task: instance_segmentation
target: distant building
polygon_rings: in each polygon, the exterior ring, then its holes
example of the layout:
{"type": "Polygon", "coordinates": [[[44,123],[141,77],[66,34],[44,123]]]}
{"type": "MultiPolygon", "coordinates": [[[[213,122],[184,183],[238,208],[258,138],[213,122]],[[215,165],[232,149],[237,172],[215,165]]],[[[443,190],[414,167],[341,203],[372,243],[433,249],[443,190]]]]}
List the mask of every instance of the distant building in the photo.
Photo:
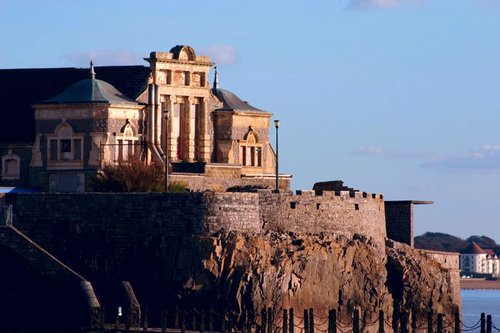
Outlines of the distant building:
{"type": "MultiPolygon", "coordinates": [[[[69,68],[15,69],[0,70],[0,186],[30,187],[51,192],[82,192],[95,190],[97,175],[104,165],[124,162],[135,156],[146,162],[164,164],[167,154],[171,180],[184,183],[192,190],[225,190],[230,187],[249,186],[273,187],[275,183],[275,153],[269,141],[271,113],[255,108],[229,91],[219,88],[216,69],[213,85],[209,84],[208,75],[213,64],[208,57],[196,55],[190,46],[176,46],[168,52],[152,52],[146,60],[150,66],[113,66],[84,69],[69,68]]],[[[280,175],[280,188],[289,190],[291,176],[280,175]]]]}
{"type": "Polygon", "coordinates": [[[490,275],[494,277],[500,277],[500,257],[491,249],[483,249],[476,242],[472,242],[460,252],[460,269],[462,275],[490,275]]]}

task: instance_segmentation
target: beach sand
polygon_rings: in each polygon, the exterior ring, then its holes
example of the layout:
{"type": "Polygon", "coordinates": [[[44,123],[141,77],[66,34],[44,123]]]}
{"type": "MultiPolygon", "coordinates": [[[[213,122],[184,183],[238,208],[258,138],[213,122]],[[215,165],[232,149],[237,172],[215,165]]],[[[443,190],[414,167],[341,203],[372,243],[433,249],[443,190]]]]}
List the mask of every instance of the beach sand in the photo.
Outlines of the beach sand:
{"type": "Polygon", "coordinates": [[[500,289],[500,279],[498,280],[493,280],[475,279],[471,278],[469,279],[460,279],[460,285],[461,289],[500,289]]]}

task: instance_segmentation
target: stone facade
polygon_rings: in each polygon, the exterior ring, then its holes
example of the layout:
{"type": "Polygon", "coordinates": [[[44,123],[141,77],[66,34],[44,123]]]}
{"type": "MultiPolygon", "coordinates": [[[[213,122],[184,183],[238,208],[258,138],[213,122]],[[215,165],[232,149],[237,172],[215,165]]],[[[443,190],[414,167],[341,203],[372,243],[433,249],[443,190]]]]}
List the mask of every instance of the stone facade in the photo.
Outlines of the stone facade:
{"type": "MultiPolygon", "coordinates": [[[[192,190],[225,190],[229,187],[250,185],[267,187],[275,173],[275,154],[269,142],[269,132],[271,113],[255,108],[232,93],[218,87],[217,71],[212,86],[209,82],[209,73],[213,64],[207,56],[197,55],[191,47],[179,45],[166,52],[152,52],[146,60],[149,64],[149,76],[138,83],[131,81],[128,85],[135,85],[136,96],[127,96],[108,83],[97,78],[92,63],[88,78],[75,83],[62,92],[34,104],[36,127],[30,161],[16,153],[20,148],[16,146],[13,150],[0,148],[0,156],[2,160],[0,185],[26,186],[50,192],[82,192],[95,190],[97,175],[104,165],[125,163],[134,157],[145,163],[157,163],[164,166],[168,154],[168,167],[174,179],[179,177],[192,190]],[[233,171],[226,183],[227,173],[219,166],[228,166],[233,171]],[[207,177],[206,181],[199,182],[199,176],[207,177]]],[[[280,175],[280,189],[286,191],[290,190],[290,175],[280,175]]]]}

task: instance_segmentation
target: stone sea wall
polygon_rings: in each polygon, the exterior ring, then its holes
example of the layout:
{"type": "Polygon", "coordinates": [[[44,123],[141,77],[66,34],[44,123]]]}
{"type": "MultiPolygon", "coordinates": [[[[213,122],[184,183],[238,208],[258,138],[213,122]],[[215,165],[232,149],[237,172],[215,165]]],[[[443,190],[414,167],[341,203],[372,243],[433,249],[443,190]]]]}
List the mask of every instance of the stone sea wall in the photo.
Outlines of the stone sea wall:
{"type": "MultiPolygon", "coordinates": [[[[236,316],[246,310],[256,313],[266,307],[272,307],[278,314],[284,308],[293,307],[298,315],[304,308],[314,308],[318,316],[324,317],[331,308],[338,309],[339,318],[348,323],[354,309],[361,309],[361,322],[372,322],[382,309],[389,324],[402,313],[416,312],[420,321],[424,321],[428,312],[442,313],[450,318],[461,305],[456,283],[453,257],[440,253],[428,254],[396,242],[385,242],[384,200],[380,195],[350,191],[324,192],[301,191],[297,195],[260,191],[253,193],[175,193],[109,194],[102,193],[72,194],[51,194],[45,193],[8,195],[5,201],[14,207],[14,226],[94,285],[97,296],[104,307],[115,309],[109,291],[124,281],[130,281],[142,309],[147,308],[152,324],[159,325],[160,308],[192,308],[203,304],[219,313],[230,310],[236,316]]],[[[363,332],[375,332],[378,326],[364,327],[363,332]]]]}

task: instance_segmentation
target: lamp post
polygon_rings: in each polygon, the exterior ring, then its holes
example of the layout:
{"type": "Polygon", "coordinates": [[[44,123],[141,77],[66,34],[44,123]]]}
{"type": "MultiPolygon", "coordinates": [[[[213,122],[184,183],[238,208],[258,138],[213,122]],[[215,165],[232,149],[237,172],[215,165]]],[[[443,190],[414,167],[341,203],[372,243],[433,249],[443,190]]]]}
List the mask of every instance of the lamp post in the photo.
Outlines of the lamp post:
{"type": "Polygon", "coordinates": [[[168,113],[169,113],[167,109],[165,109],[163,113],[165,120],[165,143],[166,141],[165,148],[165,175],[164,192],[167,193],[168,191],[168,144],[169,144],[168,139],[168,113]]]}
{"type": "Polygon", "coordinates": [[[275,185],[275,192],[278,193],[279,193],[279,155],[278,136],[278,132],[280,124],[280,121],[278,120],[274,120],[275,127],[276,131],[276,158],[275,173],[276,171],[275,180],[276,184],[275,185]]]}

